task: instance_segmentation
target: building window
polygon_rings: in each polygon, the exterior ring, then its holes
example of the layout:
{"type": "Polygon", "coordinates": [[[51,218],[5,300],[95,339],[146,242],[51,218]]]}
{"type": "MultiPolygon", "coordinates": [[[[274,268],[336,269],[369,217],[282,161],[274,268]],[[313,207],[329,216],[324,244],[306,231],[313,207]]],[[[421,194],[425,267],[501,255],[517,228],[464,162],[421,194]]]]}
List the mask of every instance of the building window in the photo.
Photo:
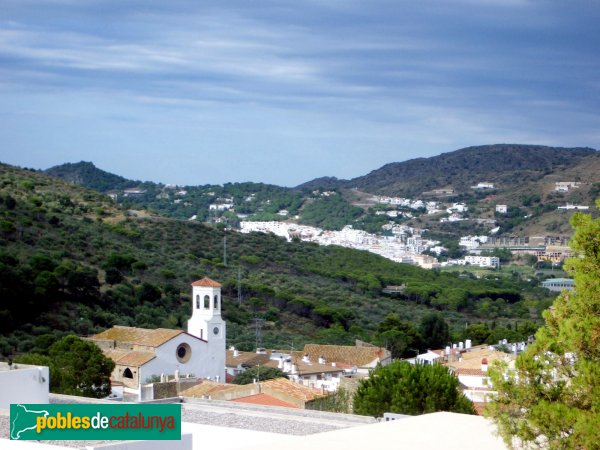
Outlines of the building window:
{"type": "Polygon", "coordinates": [[[218,295],[215,295],[214,297],[214,301],[213,308],[215,309],[219,309],[218,302],[218,295]]]}
{"type": "Polygon", "coordinates": [[[182,343],[177,347],[176,354],[177,358],[180,363],[185,363],[189,361],[192,353],[191,348],[187,343],[182,343]]]}
{"type": "Polygon", "coordinates": [[[204,298],[204,309],[209,309],[210,307],[210,299],[209,295],[205,295],[204,298]]]}
{"type": "Polygon", "coordinates": [[[199,309],[200,307],[200,297],[198,294],[196,297],[196,309],[199,309]]]}
{"type": "Polygon", "coordinates": [[[133,375],[132,371],[128,368],[126,368],[123,372],[123,378],[126,378],[133,379],[133,375]]]}

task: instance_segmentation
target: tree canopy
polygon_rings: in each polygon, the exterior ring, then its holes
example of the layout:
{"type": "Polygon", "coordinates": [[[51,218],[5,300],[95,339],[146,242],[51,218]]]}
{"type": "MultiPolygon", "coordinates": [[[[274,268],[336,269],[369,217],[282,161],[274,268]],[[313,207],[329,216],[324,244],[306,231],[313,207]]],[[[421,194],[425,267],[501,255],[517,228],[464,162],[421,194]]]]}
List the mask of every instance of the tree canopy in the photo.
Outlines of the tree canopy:
{"type": "Polygon", "coordinates": [[[504,363],[491,368],[490,373],[494,386],[498,393],[497,398],[490,405],[489,412],[498,425],[501,434],[508,445],[550,448],[599,448],[600,400],[600,220],[580,213],[574,215],[571,222],[576,231],[570,245],[579,256],[566,261],[565,269],[575,277],[575,291],[564,291],[544,315],[546,323],[537,333],[535,342],[517,359],[514,370],[510,370],[504,363]]]}
{"type": "Polygon", "coordinates": [[[22,356],[19,361],[26,364],[47,365],[50,370],[50,390],[55,393],[100,398],[108,396],[111,391],[110,376],[115,364],[111,359],[107,358],[97,346],[90,342],[81,339],[73,335],[68,335],[51,345],[47,355],[38,354],[34,353],[22,356]]]}
{"type": "Polygon", "coordinates": [[[414,415],[429,413],[439,411],[447,411],[471,414],[475,414],[472,403],[459,390],[457,378],[449,372],[445,366],[439,365],[426,365],[420,364],[412,365],[403,361],[398,361],[386,366],[379,366],[371,372],[370,377],[361,382],[354,396],[354,412],[358,414],[380,417],[386,412],[414,415]]]}

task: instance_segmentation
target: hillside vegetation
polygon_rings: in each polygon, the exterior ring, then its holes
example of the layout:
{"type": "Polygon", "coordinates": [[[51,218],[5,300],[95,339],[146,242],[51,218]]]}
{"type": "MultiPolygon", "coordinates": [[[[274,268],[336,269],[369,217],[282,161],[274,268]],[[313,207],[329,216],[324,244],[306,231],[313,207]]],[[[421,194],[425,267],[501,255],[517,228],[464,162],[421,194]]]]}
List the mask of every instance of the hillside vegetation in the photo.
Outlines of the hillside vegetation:
{"type": "Polygon", "coordinates": [[[91,163],[66,164],[48,169],[46,173],[101,192],[120,191],[118,202],[123,208],[143,208],[167,217],[217,223],[235,227],[242,220],[278,221],[291,220],[328,229],[341,230],[346,224],[373,233],[381,233],[381,226],[391,219],[376,215],[377,207],[373,194],[399,196],[447,202],[464,202],[470,207],[466,222],[440,224],[438,216],[419,216],[413,220],[393,219],[398,223],[431,230],[446,246],[456,242],[461,234],[487,234],[493,226],[500,226],[500,234],[537,235],[567,235],[571,233],[569,214],[556,209],[568,203],[594,206],[594,199],[600,194],[600,152],[586,148],[562,148],[528,145],[502,144],[466,148],[432,157],[388,164],[364,176],[349,180],[339,180],[333,177],[315,179],[296,188],[289,188],[259,183],[227,183],[223,185],[169,186],[158,183],[133,181],[98,169],[91,163]],[[581,183],[579,187],[568,192],[555,192],[555,183],[561,181],[576,181],[581,183]],[[478,190],[470,188],[480,182],[494,182],[494,189],[478,190]],[[495,214],[496,204],[506,204],[509,208],[508,215],[495,214]],[[432,192],[440,188],[453,189],[453,194],[439,197],[432,192]],[[123,189],[135,187],[141,191],[134,196],[123,196],[123,189]],[[482,226],[475,219],[496,219],[497,225],[482,226]],[[341,196],[323,196],[333,191],[341,196]]]}
{"type": "Polygon", "coordinates": [[[468,190],[470,186],[482,181],[519,185],[544,176],[560,169],[574,166],[584,158],[597,154],[596,150],[588,148],[567,148],[512,144],[491,145],[470,147],[428,158],[420,158],[388,164],[363,176],[341,182],[337,187],[355,187],[368,192],[394,195],[415,196],[434,189],[453,185],[455,190],[462,191],[468,190]]]}
{"type": "Polygon", "coordinates": [[[245,235],[199,224],[129,211],[103,195],[38,173],[0,164],[0,352],[5,355],[28,351],[44,351],[58,338],[68,332],[89,335],[116,324],[149,327],[185,328],[190,312],[190,282],[207,275],[224,285],[224,312],[228,325],[228,344],[251,350],[257,343],[252,319],[263,318],[262,344],[269,347],[297,348],[305,342],[350,343],[356,338],[397,347],[399,353],[411,351],[409,345],[427,346],[427,336],[420,336],[416,324],[432,311],[441,311],[456,339],[465,338],[465,322],[479,333],[477,339],[493,341],[499,337],[530,335],[541,312],[550,302],[547,291],[517,280],[473,279],[397,264],[368,252],[296,242],[262,234],[245,235]],[[386,285],[405,286],[395,298],[381,292],[386,285]],[[225,262],[224,236],[228,247],[225,262]]]}

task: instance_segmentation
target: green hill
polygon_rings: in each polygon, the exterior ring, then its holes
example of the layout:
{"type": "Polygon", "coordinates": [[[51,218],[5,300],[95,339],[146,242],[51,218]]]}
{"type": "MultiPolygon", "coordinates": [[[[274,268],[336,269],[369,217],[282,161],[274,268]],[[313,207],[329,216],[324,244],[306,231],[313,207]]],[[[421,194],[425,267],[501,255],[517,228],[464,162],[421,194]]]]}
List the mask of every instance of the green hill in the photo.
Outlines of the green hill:
{"type": "Polygon", "coordinates": [[[368,252],[296,242],[289,243],[272,235],[256,234],[244,235],[192,222],[175,220],[140,212],[129,212],[99,193],[35,172],[0,164],[0,352],[6,355],[32,350],[42,351],[66,332],[88,335],[116,324],[149,327],[185,327],[190,313],[190,283],[205,275],[223,283],[225,317],[228,322],[228,344],[251,350],[256,345],[253,317],[265,319],[261,344],[270,347],[297,347],[306,342],[351,343],[355,338],[389,344],[390,339],[404,339],[423,316],[434,310],[441,311],[458,338],[463,338],[465,323],[485,322],[496,331],[485,338],[491,340],[508,333],[520,336],[531,331],[530,321],[539,320],[541,310],[549,304],[547,292],[536,287],[536,282],[528,283],[507,279],[470,279],[395,263],[368,252]],[[387,285],[404,286],[404,291],[395,297],[382,293],[387,285]],[[226,265],[224,253],[224,236],[227,241],[226,265]],[[397,319],[384,321],[392,312],[397,319]],[[241,297],[238,302],[238,279],[241,297]]]}
{"type": "Polygon", "coordinates": [[[86,162],[82,161],[78,163],[68,163],[50,168],[44,171],[47,174],[64,180],[68,182],[102,192],[131,188],[138,186],[142,182],[138,181],[129,180],[125,178],[105,171],[98,168],[91,162],[86,162]]]}
{"type": "Polygon", "coordinates": [[[584,158],[598,154],[596,150],[589,148],[569,148],[514,144],[489,145],[468,147],[429,158],[418,158],[406,161],[390,163],[363,176],[348,180],[317,179],[300,186],[317,186],[324,180],[330,188],[337,187],[354,188],[373,193],[412,197],[434,189],[452,186],[456,190],[467,190],[472,185],[485,181],[518,185],[558,170],[574,166],[584,158]]]}

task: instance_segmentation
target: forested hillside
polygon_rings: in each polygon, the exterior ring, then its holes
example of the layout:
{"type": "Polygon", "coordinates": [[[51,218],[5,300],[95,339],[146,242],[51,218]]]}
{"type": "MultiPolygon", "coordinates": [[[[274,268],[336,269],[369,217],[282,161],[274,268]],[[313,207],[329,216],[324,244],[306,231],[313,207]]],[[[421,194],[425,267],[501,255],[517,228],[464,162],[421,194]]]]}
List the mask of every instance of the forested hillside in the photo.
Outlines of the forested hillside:
{"type": "Polygon", "coordinates": [[[358,338],[395,347],[400,354],[427,344],[427,336],[419,335],[418,322],[431,311],[441,311],[456,339],[468,335],[476,341],[529,334],[550,300],[547,291],[536,288],[536,282],[527,283],[515,280],[474,279],[398,264],[366,252],[284,240],[271,235],[257,234],[245,235],[192,222],[173,220],[121,208],[104,195],[34,172],[0,164],[0,352],[5,355],[31,350],[42,351],[67,331],[86,336],[116,324],[150,327],[185,327],[190,313],[190,282],[206,275],[224,284],[224,312],[228,325],[228,344],[251,350],[256,344],[253,318],[263,319],[262,344],[269,347],[298,347],[306,342],[349,343],[358,338]],[[396,297],[385,295],[382,291],[387,285],[404,286],[396,297]]]}
{"type": "Polygon", "coordinates": [[[129,180],[123,177],[98,169],[93,163],[82,161],[78,163],[67,163],[47,169],[45,173],[54,177],[60,178],[68,182],[102,192],[136,187],[140,185],[140,181],[129,180]]]}
{"type": "Polygon", "coordinates": [[[587,148],[560,148],[541,146],[509,144],[470,147],[429,158],[419,158],[408,161],[388,164],[362,177],[349,180],[346,185],[370,191],[391,194],[413,195],[450,185],[457,190],[465,190],[481,181],[487,181],[499,183],[508,182],[512,185],[519,185],[548,174],[558,169],[573,166],[583,158],[597,154],[595,150],[587,148]]]}
{"type": "Polygon", "coordinates": [[[393,219],[413,227],[429,229],[448,245],[467,234],[485,235],[491,227],[499,226],[501,234],[536,235],[570,235],[569,215],[557,209],[569,203],[592,206],[600,190],[600,152],[586,148],[562,148],[528,145],[502,144],[466,148],[432,157],[388,164],[364,176],[349,180],[339,180],[333,177],[318,178],[293,189],[260,183],[227,183],[220,185],[177,186],[129,180],[96,168],[92,163],[65,164],[48,169],[46,173],[101,192],[112,191],[122,208],[145,208],[154,213],[173,218],[215,223],[236,227],[241,220],[268,221],[290,220],[304,224],[339,230],[348,225],[374,233],[382,233],[381,227],[390,219],[378,215],[375,194],[380,194],[446,202],[446,207],[455,202],[466,203],[470,211],[467,223],[440,224],[439,217],[416,214],[413,220],[393,219]],[[555,190],[555,183],[562,181],[578,182],[580,186],[567,192],[555,190]],[[508,204],[508,215],[497,215],[494,209],[497,204],[508,204]],[[486,228],[475,219],[495,219],[498,223],[486,228]],[[472,189],[480,182],[494,183],[494,189],[472,189]],[[445,188],[451,194],[437,195],[435,189],[445,188]],[[124,189],[134,187],[138,190],[130,196],[124,189]],[[341,196],[326,196],[334,192],[341,196]]]}

